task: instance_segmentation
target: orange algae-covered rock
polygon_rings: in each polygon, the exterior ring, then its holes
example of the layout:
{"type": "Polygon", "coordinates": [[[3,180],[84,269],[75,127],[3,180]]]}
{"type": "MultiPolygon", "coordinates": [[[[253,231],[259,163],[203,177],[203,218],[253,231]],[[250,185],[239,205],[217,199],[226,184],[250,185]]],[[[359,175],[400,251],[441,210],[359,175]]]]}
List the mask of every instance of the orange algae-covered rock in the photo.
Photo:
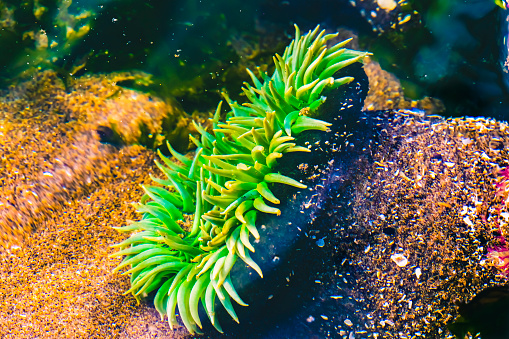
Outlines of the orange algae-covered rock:
{"type": "Polygon", "coordinates": [[[140,184],[150,183],[149,174],[157,173],[153,161],[153,152],[140,146],[124,146],[109,162],[110,170],[95,188],[79,198],[69,199],[57,207],[51,217],[40,223],[39,228],[28,237],[22,246],[13,246],[0,252],[0,338],[147,338],[157,334],[157,338],[182,338],[186,334],[182,327],[172,332],[165,321],[161,321],[155,310],[147,308],[145,304],[138,305],[133,297],[123,295],[129,284],[128,278],[111,272],[121,259],[108,257],[113,251],[109,246],[123,240],[124,236],[110,227],[123,225],[139,217],[130,203],[138,201],[143,193],[140,184]]]}
{"type": "Polygon", "coordinates": [[[86,77],[71,81],[66,85],[52,72],[38,73],[32,80],[11,87],[0,94],[0,241],[5,247],[0,249],[0,338],[125,338],[142,337],[156,333],[162,338],[182,338],[186,332],[181,329],[170,331],[166,322],[158,321],[159,317],[144,305],[138,306],[133,297],[122,295],[128,288],[128,278],[111,273],[121,259],[107,257],[113,251],[108,247],[126,237],[111,228],[139,218],[130,203],[139,201],[143,191],[139,184],[149,184],[149,174],[154,173],[153,152],[138,145],[126,145],[120,148],[101,142],[97,127],[115,123],[124,144],[137,142],[137,122],[146,121],[144,128],[154,134],[160,133],[162,121],[176,120],[175,124],[185,128],[187,120],[170,116],[175,109],[166,103],[145,94],[118,87],[115,82],[129,78],[129,73],[86,77]],[[147,328],[146,323],[154,324],[147,328]]]}
{"type": "MultiPolygon", "coordinates": [[[[374,161],[357,185],[354,201],[354,210],[359,222],[353,230],[347,230],[364,251],[356,251],[352,260],[363,278],[350,276],[349,281],[361,281],[368,305],[360,314],[368,314],[375,330],[384,338],[416,337],[437,338],[451,337],[446,325],[459,315],[454,301],[469,301],[486,288],[506,285],[508,279],[491,266],[500,262],[490,260],[487,248],[496,246],[499,242],[497,235],[500,225],[498,205],[501,199],[496,193],[497,167],[508,162],[509,128],[505,122],[484,118],[456,118],[426,117],[407,110],[393,112],[373,150],[374,161]],[[356,231],[368,235],[363,239],[356,231]]],[[[357,319],[358,329],[367,322],[357,319]]]]}
{"type": "Polygon", "coordinates": [[[111,145],[102,143],[98,134],[99,127],[115,128],[124,144],[136,143],[142,134],[140,126],[148,133],[156,135],[161,132],[163,120],[180,119],[183,113],[176,107],[142,93],[116,86],[117,81],[141,78],[138,74],[125,73],[109,75],[89,76],[70,81],[67,88],[55,72],[47,71],[38,74],[31,80],[11,87],[0,94],[0,243],[19,241],[26,232],[36,227],[40,222],[53,217],[64,203],[88,193],[112,175],[111,161],[118,157],[118,149],[111,145]]]}
{"type": "MultiPolygon", "coordinates": [[[[131,144],[138,143],[144,132],[153,135],[161,133],[163,124],[176,124],[178,120],[183,119],[187,126],[189,122],[175,100],[169,99],[165,102],[154,98],[149,95],[133,90],[120,87],[116,84],[121,81],[130,81],[150,82],[150,76],[140,72],[133,73],[127,72],[104,75],[87,75],[80,78],[70,80],[68,86],[69,94],[62,98],[64,104],[62,108],[66,110],[66,114],[71,118],[83,119],[96,126],[110,127],[119,134],[124,144],[131,144]]],[[[184,141],[187,147],[187,137],[184,141]]],[[[188,135],[189,130],[185,129],[188,135]]]]}
{"type": "Polygon", "coordinates": [[[424,111],[428,114],[436,114],[445,111],[445,107],[441,101],[435,98],[427,97],[420,100],[411,100],[405,97],[400,81],[392,74],[383,70],[377,62],[367,58],[364,69],[369,79],[370,88],[367,96],[364,102],[364,110],[371,111],[393,109],[416,109],[424,111]]]}

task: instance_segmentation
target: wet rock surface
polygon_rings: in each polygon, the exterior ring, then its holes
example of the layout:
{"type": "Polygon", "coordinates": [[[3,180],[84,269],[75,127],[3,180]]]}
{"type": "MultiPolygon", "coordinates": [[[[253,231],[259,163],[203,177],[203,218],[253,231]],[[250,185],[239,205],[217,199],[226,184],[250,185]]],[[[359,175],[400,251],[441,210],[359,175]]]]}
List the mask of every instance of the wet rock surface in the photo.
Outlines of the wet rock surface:
{"type": "MultiPolygon", "coordinates": [[[[497,206],[500,202],[495,190],[497,168],[507,165],[507,153],[499,146],[507,144],[507,124],[494,120],[466,118],[446,119],[439,117],[428,117],[409,111],[400,111],[389,118],[390,122],[373,151],[376,155],[371,173],[359,184],[355,199],[354,212],[358,225],[366,230],[365,237],[361,241],[365,251],[356,253],[353,262],[362,273],[359,277],[365,282],[368,320],[364,323],[372,324],[373,332],[385,337],[392,337],[401,331],[408,336],[451,337],[445,324],[452,322],[458,314],[454,303],[468,301],[486,287],[502,285],[508,282],[486,260],[487,248],[495,243],[499,229],[497,206]],[[399,265],[396,256],[406,259],[405,265],[399,265]]],[[[356,332],[365,326],[359,321],[356,332]]]]}

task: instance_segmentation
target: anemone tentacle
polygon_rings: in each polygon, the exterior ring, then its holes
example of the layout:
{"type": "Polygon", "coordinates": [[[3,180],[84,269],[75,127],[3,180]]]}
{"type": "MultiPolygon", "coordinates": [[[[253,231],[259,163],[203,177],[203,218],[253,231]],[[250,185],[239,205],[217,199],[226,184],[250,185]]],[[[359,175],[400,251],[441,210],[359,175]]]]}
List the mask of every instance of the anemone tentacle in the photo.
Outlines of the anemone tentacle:
{"type": "Polygon", "coordinates": [[[112,255],[125,257],[116,270],[131,267],[123,274],[131,274],[131,288],[125,293],[132,293],[137,298],[157,289],[153,303],[163,319],[166,314],[171,327],[176,324],[176,308],[190,333],[198,332],[202,325],[198,312],[200,300],[213,326],[222,333],[214,308],[216,296],[234,320],[238,321],[231,299],[240,305],[247,306],[235,290],[230,275],[231,270],[239,259],[263,277],[261,269],[248,253],[256,251],[249,238],[260,239],[256,223],[257,212],[280,215],[281,211],[275,206],[281,202],[274,193],[274,185],[282,184],[302,188],[307,186],[276,171],[277,165],[289,152],[310,152],[307,148],[296,144],[294,136],[309,130],[327,131],[329,123],[305,115],[316,109],[327,99],[323,94],[328,87],[332,89],[352,81],[351,77],[333,78],[337,71],[355,62],[360,62],[368,53],[345,49],[348,39],[329,48],[326,43],[337,36],[316,28],[303,36],[296,25],[295,38],[281,56],[274,56],[275,70],[271,77],[263,72],[259,80],[252,71],[247,70],[254,85],[244,84],[242,90],[249,101],[242,104],[232,101],[226,93],[222,94],[230,109],[224,122],[220,122],[221,100],[212,121],[213,128],[210,132],[198,124],[194,124],[202,137],[192,139],[198,148],[193,159],[178,153],[167,143],[175,162],[158,152],[161,162],[155,162],[166,178],[152,178],[159,186],[143,186],[145,193],[136,209],[143,215],[141,220],[117,229],[122,232],[135,232],[128,239],[114,246],[120,250],[112,255]],[[181,227],[185,214],[194,216],[191,231],[181,227]]]}

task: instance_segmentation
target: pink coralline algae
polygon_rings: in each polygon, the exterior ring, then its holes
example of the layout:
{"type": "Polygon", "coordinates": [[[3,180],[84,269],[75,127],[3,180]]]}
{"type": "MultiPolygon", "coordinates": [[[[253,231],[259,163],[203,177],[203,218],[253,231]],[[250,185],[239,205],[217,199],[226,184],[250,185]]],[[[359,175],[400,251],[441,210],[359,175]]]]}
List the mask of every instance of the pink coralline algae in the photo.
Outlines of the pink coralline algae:
{"type": "Polygon", "coordinates": [[[500,237],[503,242],[503,246],[496,246],[488,248],[488,252],[487,257],[491,264],[497,269],[505,276],[509,278],[509,248],[506,242],[504,237],[500,237]]]}
{"type": "MultiPolygon", "coordinates": [[[[497,238],[500,244],[488,248],[487,258],[491,265],[493,266],[509,279],[509,244],[503,233],[500,223],[499,224],[499,230],[501,235],[497,238]]],[[[509,168],[505,167],[498,171],[498,179],[496,185],[497,195],[503,198],[502,205],[497,210],[499,216],[503,210],[509,208],[509,168]]]]}
{"type": "Polygon", "coordinates": [[[509,169],[508,167],[504,167],[498,171],[498,182],[496,183],[497,195],[502,197],[504,199],[503,202],[506,208],[509,202],[509,169]]]}

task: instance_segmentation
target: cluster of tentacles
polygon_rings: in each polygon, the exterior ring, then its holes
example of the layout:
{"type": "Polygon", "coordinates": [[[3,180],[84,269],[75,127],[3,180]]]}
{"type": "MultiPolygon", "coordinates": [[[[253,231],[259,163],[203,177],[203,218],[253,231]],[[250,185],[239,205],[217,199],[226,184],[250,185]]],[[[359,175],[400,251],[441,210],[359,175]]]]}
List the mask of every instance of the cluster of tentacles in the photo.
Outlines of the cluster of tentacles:
{"type": "Polygon", "coordinates": [[[352,77],[334,78],[334,74],[343,67],[361,60],[367,54],[343,48],[349,39],[327,48],[327,41],[338,35],[319,31],[319,26],[302,37],[296,26],[296,36],[282,56],[276,55],[274,59],[276,68],[273,75],[261,74],[261,81],[248,69],[254,85],[245,84],[244,93],[249,102],[240,105],[223,94],[231,109],[224,122],[220,122],[221,102],[212,120],[213,130],[208,132],[200,125],[195,125],[201,136],[200,140],[192,138],[197,148],[193,159],[177,153],[168,145],[172,155],[178,161],[174,162],[158,152],[163,163],[156,162],[166,179],[151,178],[161,186],[144,186],[145,194],[136,209],[143,214],[142,220],[117,229],[123,232],[137,231],[126,240],[116,245],[120,250],[114,256],[126,256],[116,270],[129,268],[124,274],[131,274],[131,288],[125,293],[133,293],[137,299],[156,290],[154,305],[163,318],[167,314],[170,326],[176,325],[176,308],[189,332],[198,332],[202,326],[198,311],[200,300],[212,324],[218,331],[222,330],[216,318],[215,303],[216,296],[234,320],[238,320],[230,299],[241,305],[247,306],[238,295],[230,278],[230,271],[239,258],[262,277],[262,271],[249,254],[255,251],[250,239],[259,239],[256,221],[258,212],[280,215],[280,211],[276,206],[280,202],[273,192],[279,183],[305,189],[303,184],[275,170],[278,162],[289,152],[309,152],[308,148],[295,144],[293,135],[309,130],[326,131],[330,124],[307,116],[325,101],[322,91],[353,81],[352,77]],[[184,216],[193,216],[190,230],[183,229],[184,216]]]}

